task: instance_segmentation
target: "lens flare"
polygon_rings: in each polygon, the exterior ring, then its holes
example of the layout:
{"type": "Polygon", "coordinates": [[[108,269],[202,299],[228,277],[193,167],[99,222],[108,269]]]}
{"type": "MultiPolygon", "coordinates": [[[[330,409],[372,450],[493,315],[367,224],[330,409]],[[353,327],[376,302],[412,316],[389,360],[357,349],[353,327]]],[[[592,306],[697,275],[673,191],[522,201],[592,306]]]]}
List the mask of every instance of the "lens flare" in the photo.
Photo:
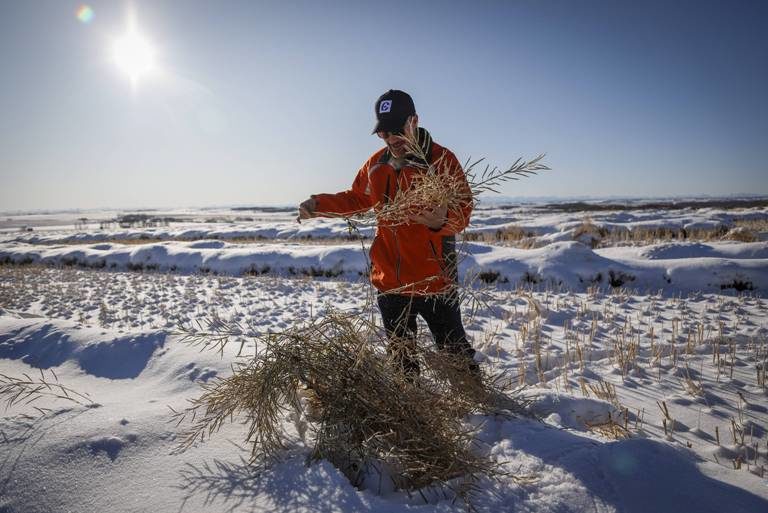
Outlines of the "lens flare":
{"type": "Polygon", "coordinates": [[[85,23],[89,23],[93,20],[94,16],[94,11],[89,5],[81,4],[77,9],[76,13],[76,17],[78,18],[80,22],[85,23]]]}

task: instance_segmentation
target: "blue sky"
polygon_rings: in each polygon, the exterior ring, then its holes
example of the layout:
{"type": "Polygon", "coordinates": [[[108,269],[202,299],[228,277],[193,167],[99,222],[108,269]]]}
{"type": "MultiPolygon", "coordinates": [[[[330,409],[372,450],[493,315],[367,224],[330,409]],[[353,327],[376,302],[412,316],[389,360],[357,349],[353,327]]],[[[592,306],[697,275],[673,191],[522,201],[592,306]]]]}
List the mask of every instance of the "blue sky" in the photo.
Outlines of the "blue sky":
{"type": "Polygon", "coordinates": [[[86,24],[76,17],[79,1],[0,2],[0,210],[114,207],[154,207],[298,203],[311,193],[347,189],[361,163],[381,145],[370,132],[374,123],[373,101],[388,88],[400,88],[412,94],[423,126],[462,160],[478,156],[500,166],[544,152],[553,171],[502,187],[502,194],[513,196],[638,196],[768,194],[768,4],[761,1],[497,1],[451,2],[95,1],[87,3],[95,16],[86,24]],[[114,40],[127,31],[129,12],[156,53],[155,70],[133,84],[111,59],[114,40]]]}

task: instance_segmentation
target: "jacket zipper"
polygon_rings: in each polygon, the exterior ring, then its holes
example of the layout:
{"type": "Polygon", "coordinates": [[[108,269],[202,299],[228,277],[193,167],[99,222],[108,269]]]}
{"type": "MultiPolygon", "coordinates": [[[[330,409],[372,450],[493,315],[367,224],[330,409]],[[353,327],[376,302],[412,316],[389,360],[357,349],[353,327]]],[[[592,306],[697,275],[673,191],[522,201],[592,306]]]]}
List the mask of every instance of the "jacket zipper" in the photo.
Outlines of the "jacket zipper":
{"type": "MultiPolygon", "coordinates": [[[[399,240],[397,236],[397,227],[393,226],[392,228],[392,232],[395,243],[395,247],[396,257],[395,261],[396,265],[396,278],[401,287],[403,285],[400,274],[401,272],[401,254],[399,240]]],[[[390,181],[388,176],[386,187],[386,198],[388,202],[392,196],[390,193],[390,181]]],[[[398,168],[396,171],[397,175],[394,181],[395,190],[394,192],[396,193],[398,185],[400,171],[398,168]]]]}
{"type": "Polygon", "coordinates": [[[429,240],[429,244],[431,248],[433,254],[440,268],[442,273],[445,273],[445,268],[444,263],[438,255],[436,249],[436,248],[432,240],[429,240]]]}
{"type": "Polygon", "coordinates": [[[396,278],[398,282],[402,287],[403,284],[400,276],[401,266],[401,254],[399,240],[397,236],[397,232],[395,227],[393,227],[392,231],[395,242],[396,260],[396,278]]]}

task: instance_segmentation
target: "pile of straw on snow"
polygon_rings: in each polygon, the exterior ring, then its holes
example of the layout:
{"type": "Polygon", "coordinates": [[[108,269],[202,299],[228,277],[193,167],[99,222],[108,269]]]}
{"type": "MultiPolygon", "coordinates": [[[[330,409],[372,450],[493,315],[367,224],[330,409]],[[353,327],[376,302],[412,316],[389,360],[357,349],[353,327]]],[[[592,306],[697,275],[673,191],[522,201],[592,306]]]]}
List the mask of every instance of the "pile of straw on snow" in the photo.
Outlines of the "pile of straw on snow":
{"type": "MultiPolygon", "coordinates": [[[[204,391],[185,411],[178,412],[179,422],[191,417],[192,425],[181,446],[187,447],[215,432],[224,423],[236,418],[244,418],[248,427],[247,440],[252,446],[252,459],[266,461],[278,457],[293,435],[285,431],[286,418],[309,407],[313,409],[297,426],[300,436],[305,426],[314,441],[312,458],[329,460],[346,475],[354,485],[361,485],[373,469],[383,470],[397,489],[416,490],[462,477],[463,487],[482,476],[500,475],[500,469],[474,446],[474,431],[462,419],[471,412],[512,411],[518,406],[493,379],[474,379],[465,372],[466,363],[451,355],[426,349],[417,349],[423,362],[421,375],[416,378],[405,376],[395,368],[385,352],[386,340],[366,319],[336,313],[282,333],[266,335],[260,340],[256,357],[236,366],[233,375],[203,385],[204,391]]],[[[208,330],[188,328],[184,335],[193,342],[221,344],[227,332],[238,332],[220,319],[208,324],[208,330]]]]}

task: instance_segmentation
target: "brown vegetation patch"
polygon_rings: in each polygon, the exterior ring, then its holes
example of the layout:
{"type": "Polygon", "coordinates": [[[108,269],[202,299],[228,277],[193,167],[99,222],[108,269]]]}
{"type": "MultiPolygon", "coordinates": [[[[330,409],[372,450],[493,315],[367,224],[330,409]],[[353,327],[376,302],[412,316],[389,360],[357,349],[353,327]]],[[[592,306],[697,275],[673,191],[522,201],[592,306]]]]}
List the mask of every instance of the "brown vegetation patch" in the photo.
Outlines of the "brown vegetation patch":
{"type": "MultiPolygon", "coordinates": [[[[398,489],[417,490],[430,486],[448,486],[464,499],[472,490],[472,484],[481,476],[500,476],[502,470],[474,447],[474,430],[461,420],[471,412],[510,412],[519,410],[519,405],[505,393],[498,380],[473,378],[465,372],[466,362],[440,352],[421,350],[424,372],[416,378],[403,376],[389,360],[384,349],[386,341],[366,319],[352,315],[333,314],[285,332],[261,336],[257,356],[235,367],[233,375],[203,385],[203,394],[177,416],[180,423],[188,417],[193,422],[180,447],[185,448],[205,438],[236,417],[244,417],[248,428],[247,441],[252,445],[252,461],[268,461],[280,455],[290,436],[283,431],[283,421],[293,410],[306,420],[296,423],[298,433],[310,429],[314,439],[313,459],[327,459],[343,472],[354,485],[360,485],[373,468],[384,472],[398,489]],[[308,388],[312,391],[311,414],[307,416],[302,400],[308,388]],[[446,484],[461,477],[461,485],[446,484]]],[[[186,340],[209,347],[222,348],[229,336],[244,332],[241,328],[213,318],[205,326],[188,327],[183,330],[186,340]]]]}

